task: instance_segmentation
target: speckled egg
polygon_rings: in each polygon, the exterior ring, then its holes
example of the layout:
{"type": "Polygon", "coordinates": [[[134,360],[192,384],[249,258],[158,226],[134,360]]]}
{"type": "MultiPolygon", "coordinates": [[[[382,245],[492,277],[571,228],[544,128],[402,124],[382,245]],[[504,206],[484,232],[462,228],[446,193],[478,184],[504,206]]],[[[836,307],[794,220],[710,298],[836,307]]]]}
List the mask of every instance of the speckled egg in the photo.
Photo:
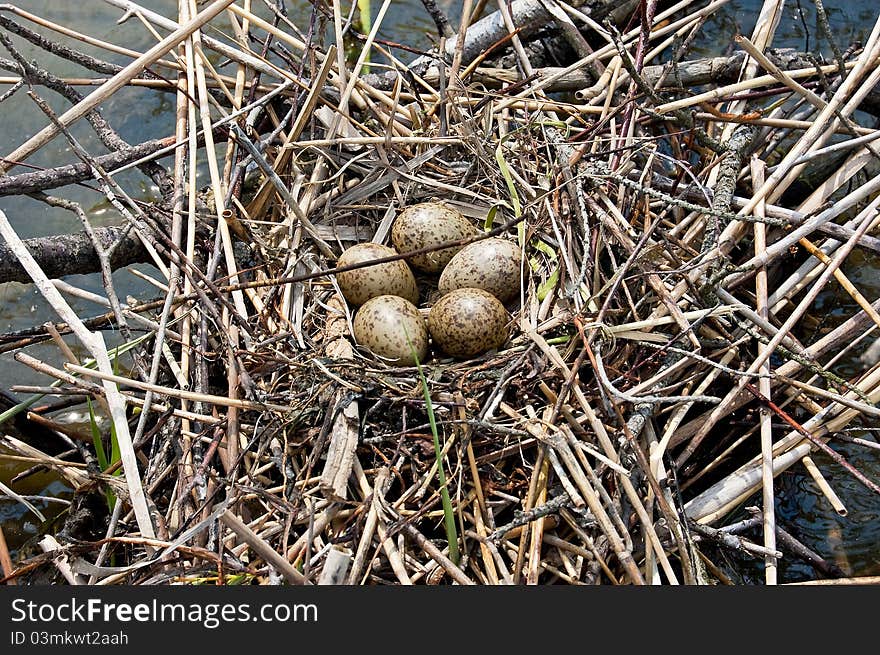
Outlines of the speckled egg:
{"type": "MultiPolygon", "coordinates": [[[[410,206],[402,210],[395,220],[391,233],[391,239],[398,252],[410,252],[475,235],[479,232],[461,213],[441,203],[427,202],[410,206]]],[[[407,258],[408,263],[419,270],[431,273],[439,273],[461,247],[450,247],[407,258]]]]}
{"type": "Polygon", "coordinates": [[[504,303],[518,294],[520,288],[522,251],[514,242],[500,238],[488,238],[468,245],[458,252],[448,263],[440,277],[438,287],[441,294],[445,294],[460,288],[478,288],[489,292],[504,303]]]}
{"type": "Polygon", "coordinates": [[[428,329],[435,345],[446,354],[458,358],[469,358],[500,346],[506,341],[508,334],[508,313],[500,301],[493,295],[481,289],[473,288],[461,288],[444,295],[431,309],[428,318],[428,329]]]}
{"type": "Polygon", "coordinates": [[[399,365],[413,365],[415,361],[413,349],[418,356],[420,363],[424,361],[428,352],[428,333],[425,320],[414,304],[403,298],[391,295],[380,295],[369,300],[360,307],[355,316],[353,323],[353,333],[358,344],[367,348],[375,354],[399,365]]]}
{"type": "MultiPolygon", "coordinates": [[[[416,280],[409,266],[402,259],[337,273],[336,278],[343,295],[352,304],[360,306],[372,298],[382,295],[393,295],[402,297],[416,304],[419,296],[416,280]]],[[[337,262],[337,266],[341,267],[399,254],[392,248],[374,243],[368,242],[355,245],[345,250],[337,262]]]]}

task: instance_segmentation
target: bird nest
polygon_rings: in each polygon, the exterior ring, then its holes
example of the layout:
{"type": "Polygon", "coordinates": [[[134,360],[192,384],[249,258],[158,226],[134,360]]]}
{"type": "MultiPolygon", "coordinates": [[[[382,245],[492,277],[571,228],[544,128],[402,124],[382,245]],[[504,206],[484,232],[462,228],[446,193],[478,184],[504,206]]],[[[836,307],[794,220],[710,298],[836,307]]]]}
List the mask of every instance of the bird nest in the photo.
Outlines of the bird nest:
{"type": "MultiPolygon", "coordinates": [[[[840,270],[846,254],[874,243],[866,235],[880,182],[864,175],[870,158],[852,155],[811,194],[785,197],[811,153],[822,147],[818,130],[865,131],[825,109],[804,121],[779,95],[777,79],[746,68],[741,82],[698,77],[683,56],[665,68],[645,59],[650,40],[700,24],[705,12],[641,15],[642,29],[602,32],[605,43],[564,69],[548,67],[504,30],[522,79],[451,39],[448,60],[434,54],[406,67],[392,59],[385,74],[364,71],[364,57],[340,71],[334,45],[303,41],[284,21],[276,27],[236,7],[255,33],[285,44],[270,51],[298,73],[280,73],[267,60],[231,46],[205,41],[242,71],[258,72],[259,86],[198,65],[181,71],[178,101],[175,160],[164,205],[126,209],[163,276],[167,296],[150,303],[114,305],[114,317],[139,315],[143,336],[129,342],[129,372],[108,370],[107,351],[68,316],[52,330],[83,336],[96,364],[56,366],[20,358],[59,381],[47,394],[86,394],[110,415],[118,458],[96,465],[94,446],[80,442],[62,459],[8,437],[6,446],[60,473],[82,499],[92,497],[108,516],[85,530],[69,521],[40,545],[70,554],[66,577],[132,583],[228,581],[377,584],[730,582],[717,552],[762,558],[773,571],[778,554],[772,520],[774,475],[817,451],[841,458],[825,442],[842,428],[876,414],[880,377],[874,367],[839,377],[833,359],[865,335],[878,314],[840,270]],[[417,366],[397,366],[358,344],[351,334],[353,311],[336,284],[337,260],[346,247],[366,241],[385,243],[400,209],[430,199],[460,210],[479,232],[458,244],[501,235],[522,247],[522,281],[509,310],[509,336],[502,346],[466,360],[434,350],[417,366]],[[824,332],[803,330],[810,303],[832,278],[854,299],[824,332]],[[743,536],[712,527],[748,500],[762,507],[743,536]],[[208,156],[212,184],[199,199],[187,190],[191,173],[208,156]],[[698,94],[680,86],[684,74],[715,90],[698,94]],[[204,132],[193,103],[220,124],[204,132]],[[213,145],[226,137],[226,161],[213,145]]],[[[872,40],[824,101],[837,110],[859,90],[858,68],[879,47],[872,40]]],[[[437,300],[437,276],[418,277],[423,310],[437,300]]],[[[17,578],[49,564],[47,556],[32,555],[6,574],[17,578]]],[[[562,53],[598,37],[585,27],[582,36],[558,36],[562,53]]],[[[505,23],[472,25],[475,38],[505,23]]],[[[875,484],[850,465],[847,470],[872,489],[875,484]]]]}

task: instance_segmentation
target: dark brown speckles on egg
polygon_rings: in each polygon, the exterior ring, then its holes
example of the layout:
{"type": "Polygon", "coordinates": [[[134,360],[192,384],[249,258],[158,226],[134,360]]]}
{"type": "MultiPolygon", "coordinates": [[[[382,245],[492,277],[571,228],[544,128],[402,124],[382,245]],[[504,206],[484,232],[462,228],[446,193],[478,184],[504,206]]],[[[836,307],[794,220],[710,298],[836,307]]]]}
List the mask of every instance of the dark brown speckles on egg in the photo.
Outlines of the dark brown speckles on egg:
{"type": "MultiPolygon", "coordinates": [[[[441,203],[428,202],[410,206],[402,210],[395,220],[391,233],[391,239],[398,252],[414,251],[475,235],[479,232],[468,220],[457,211],[441,203]]],[[[461,247],[451,247],[411,257],[406,260],[415,268],[432,273],[440,272],[461,247]]]]}
{"type": "MultiPolygon", "coordinates": [[[[339,273],[336,276],[340,289],[347,300],[355,305],[360,305],[375,297],[382,295],[393,295],[402,297],[413,303],[418,303],[418,287],[413,273],[402,259],[339,273]]],[[[337,266],[341,267],[398,254],[393,248],[369,242],[355,245],[347,249],[338,260],[337,266]]]]}
{"type": "Polygon", "coordinates": [[[381,295],[366,301],[356,314],[353,323],[354,337],[358,344],[367,348],[374,353],[399,365],[411,365],[415,363],[413,349],[422,363],[425,359],[428,351],[428,333],[425,320],[413,303],[399,296],[381,295]]]}
{"type": "Polygon", "coordinates": [[[470,244],[457,253],[449,262],[440,277],[438,287],[441,294],[446,294],[456,289],[465,288],[478,288],[487,291],[505,303],[518,294],[520,288],[522,251],[515,243],[506,239],[498,238],[490,238],[470,244]]]}
{"type": "Polygon", "coordinates": [[[428,328],[435,344],[444,352],[452,357],[465,358],[473,357],[494,348],[498,348],[506,341],[508,334],[507,324],[509,315],[498,299],[486,291],[476,288],[464,288],[455,290],[445,295],[431,308],[428,318],[428,328]]]}

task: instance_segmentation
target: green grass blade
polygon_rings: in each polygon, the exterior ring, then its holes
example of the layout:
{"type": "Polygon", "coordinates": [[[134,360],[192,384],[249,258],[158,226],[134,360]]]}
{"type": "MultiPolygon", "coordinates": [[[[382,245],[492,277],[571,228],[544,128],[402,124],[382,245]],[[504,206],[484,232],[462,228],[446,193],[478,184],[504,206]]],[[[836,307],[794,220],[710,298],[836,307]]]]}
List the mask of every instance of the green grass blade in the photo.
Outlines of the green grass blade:
{"type": "MultiPolygon", "coordinates": [[[[369,34],[372,28],[371,9],[371,4],[370,0],[357,0],[357,6],[359,10],[361,31],[365,34],[369,34]]],[[[368,52],[365,58],[365,63],[363,67],[363,73],[369,73],[369,69],[370,53],[368,52]]]]}
{"type": "Polygon", "coordinates": [[[496,216],[498,212],[498,205],[493,205],[490,209],[484,221],[484,231],[490,231],[494,226],[494,221],[496,216]]]}
{"type": "Polygon", "coordinates": [[[416,364],[426,404],[426,408],[433,441],[438,473],[438,481],[444,514],[444,521],[449,547],[449,558],[457,565],[460,560],[457,532],[454,513],[447,485],[442,459],[442,451],[439,440],[439,436],[429,390],[426,379],[417,360],[416,364]]]}
{"type": "Polygon", "coordinates": [[[92,441],[94,446],[98,463],[102,471],[106,470],[109,465],[108,459],[104,448],[93,405],[91,399],[87,397],[87,403],[89,414],[92,441]]]}
{"type": "Polygon", "coordinates": [[[556,266],[549,277],[544,282],[540,284],[537,290],[537,297],[539,301],[543,301],[550,292],[555,288],[559,281],[560,273],[560,268],[556,266]]]}
{"type": "MultiPolygon", "coordinates": [[[[118,441],[115,426],[115,424],[111,422],[110,428],[111,434],[111,464],[121,460],[121,452],[118,441]]],[[[120,373],[120,367],[119,350],[118,346],[114,351],[112,363],[113,365],[114,374],[118,376],[120,373]]],[[[122,472],[120,468],[116,473],[118,476],[122,472]]]]}
{"type": "Polygon", "coordinates": [[[404,327],[404,333],[413,355],[418,373],[426,405],[426,409],[433,441],[438,474],[438,480],[444,516],[444,523],[449,549],[449,559],[457,565],[460,560],[460,555],[455,517],[450,496],[448,490],[442,458],[442,449],[440,445],[439,435],[428,385],[416,351],[404,327]]]}
{"type": "MultiPolygon", "coordinates": [[[[95,450],[98,463],[102,471],[106,471],[111,463],[115,463],[119,459],[118,448],[114,433],[113,442],[113,459],[109,461],[104,448],[93,405],[91,399],[87,398],[92,439],[95,450]]],[[[116,495],[108,488],[105,494],[109,509],[112,513],[116,500],[116,495]]]]}
{"type": "Polygon", "coordinates": [[[499,165],[499,169],[504,179],[509,192],[514,211],[514,217],[518,219],[521,215],[521,205],[515,182],[511,173],[503,152],[503,144],[501,142],[496,149],[495,154],[496,161],[499,165]]]}

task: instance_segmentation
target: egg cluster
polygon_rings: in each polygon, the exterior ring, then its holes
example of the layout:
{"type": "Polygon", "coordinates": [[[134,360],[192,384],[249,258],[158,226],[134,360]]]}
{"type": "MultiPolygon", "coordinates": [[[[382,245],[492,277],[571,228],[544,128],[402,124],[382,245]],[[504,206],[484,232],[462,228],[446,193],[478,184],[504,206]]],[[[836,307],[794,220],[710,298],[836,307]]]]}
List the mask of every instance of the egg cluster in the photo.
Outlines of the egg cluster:
{"type": "Polygon", "coordinates": [[[350,304],[359,305],[353,324],[355,341],[380,356],[400,365],[411,365],[426,358],[429,348],[429,337],[437,349],[452,357],[469,358],[503,345],[508,336],[508,313],[503,303],[514,299],[520,288],[522,251],[513,242],[500,238],[483,239],[462,247],[436,247],[478,235],[478,230],[460,213],[444,204],[429,202],[406,207],[397,217],[390,233],[394,248],[373,243],[361,243],[347,249],[338,260],[339,268],[409,252],[419,252],[407,258],[343,271],[336,276],[341,291],[350,304]],[[442,297],[431,307],[426,321],[418,309],[419,293],[413,269],[429,274],[439,274],[438,290],[442,297]]]}

